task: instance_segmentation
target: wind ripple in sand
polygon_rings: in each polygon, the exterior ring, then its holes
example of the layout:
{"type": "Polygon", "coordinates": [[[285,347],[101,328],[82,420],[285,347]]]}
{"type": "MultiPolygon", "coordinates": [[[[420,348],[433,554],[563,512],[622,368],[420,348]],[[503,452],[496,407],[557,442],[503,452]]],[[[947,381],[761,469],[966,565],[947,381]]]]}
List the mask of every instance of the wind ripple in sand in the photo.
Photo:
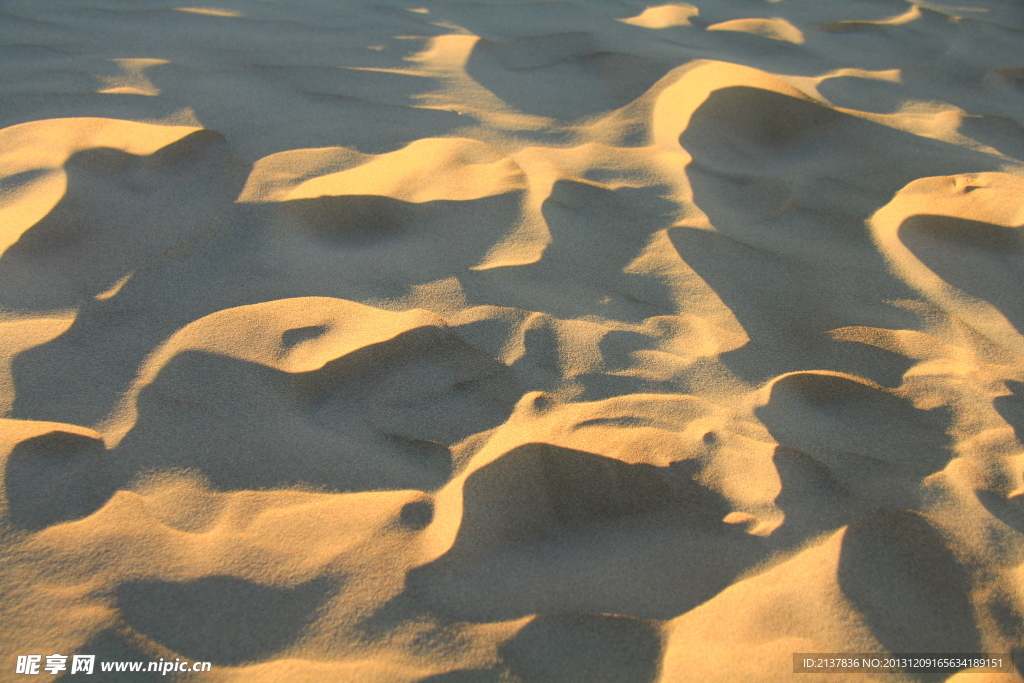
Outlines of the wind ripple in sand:
{"type": "Polygon", "coordinates": [[[428,7],[280,3],[178,8],[10,5],[0,21],[0,244],[1,660],[43,650],[121,659],[212,660],[215,680],[566,681],[787,680],[794,652],[1024,651],[1020,558],[1024,531],[1024,360],[1020,230],[1024,224],[1020,9],[1010,1],[958,8],[888,2],[740,4],[711,0],[643,8],[585,3],[433,3],[428,7]]]}

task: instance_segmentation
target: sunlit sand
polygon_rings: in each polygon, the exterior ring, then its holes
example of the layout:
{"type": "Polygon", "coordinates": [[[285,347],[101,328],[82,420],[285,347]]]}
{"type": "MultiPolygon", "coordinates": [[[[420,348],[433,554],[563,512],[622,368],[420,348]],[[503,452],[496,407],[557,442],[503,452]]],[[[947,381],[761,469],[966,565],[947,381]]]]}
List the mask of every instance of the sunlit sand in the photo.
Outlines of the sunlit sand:
{"type": "MultiPolygon", "coordinates": [[[[100,661],[211,662],[213,671],[160,676],[181,681],[566,682],[782,681],[794,678],[794,653],[1010,653],[1024,650],[1024,12],[1017,0],[965,0],[955,6],[902,0],[713,0],[657,5],[640,2],[366,2],[223,0],[212,6],[126,0],[6,1],[0,11],[0,680],[34,680],[14,672],[39,654],[40,681],[70,673],[44,671],[47,655],[96,655],[95,680],[144,680],[100,671],[100,661]]],[[[1022,681],[1020,674],[856,674],[856,680],[1022,681]]],[[[807,678],[842,682],[855,676],[836,672],[807,678]]]]}

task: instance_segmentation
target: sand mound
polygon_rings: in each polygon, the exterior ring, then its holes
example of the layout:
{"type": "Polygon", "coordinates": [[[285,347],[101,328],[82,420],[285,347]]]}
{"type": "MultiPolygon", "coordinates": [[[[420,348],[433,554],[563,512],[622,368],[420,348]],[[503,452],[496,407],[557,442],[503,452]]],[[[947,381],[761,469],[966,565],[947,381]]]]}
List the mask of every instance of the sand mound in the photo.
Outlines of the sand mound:
{"type": "MultiPolygon", "coordinates": [[[[1011,0],[985,0],[959,7],[896,0],[643,3],[230,3],[186,7],[119,0],[59,4],[7,2],[0,10],[0,679],[9,679],[20,655],[96,654],[98,681],[154,677],[99,669],[105,661],[210,661],[213,671],[156,677],[184,681],[778,681],[792,678],[794,653],[1024,652],[1024,296],[1023,13],[1011,0]]],[[[860,675],[866,680],[975,680],[973,672],[860,675]]],[[[1021,681],[1022,663],[998,677],[1021,681]]],[[[78,680],[44,668],[40,678],[78,680]]]]}

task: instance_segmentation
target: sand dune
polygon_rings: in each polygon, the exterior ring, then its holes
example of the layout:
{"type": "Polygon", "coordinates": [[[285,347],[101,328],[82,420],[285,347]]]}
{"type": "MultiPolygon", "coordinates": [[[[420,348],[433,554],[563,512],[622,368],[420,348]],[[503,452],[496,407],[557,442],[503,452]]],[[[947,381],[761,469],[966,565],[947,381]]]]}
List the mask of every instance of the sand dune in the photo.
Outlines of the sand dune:
{"type": "MultiPolygon", "coordinates": [[[[1024,48],[1024,9],[1010,0],[977,0],[958,7],[906,0],[626,2],[358,2],[230,0],[213,5],[9,0],[0,9],[0,677],[19,681],[18,656],[94,654],[98,661],[210,661],[210,673],[170,672],[168,681],[540,681],[1021,680],[1024,669],[1024,336],[1024,48]],[[1019,662],[1008,673],[794,674],[793,653],[912,653],[1015,653],[1019,662]]],[[[95,680],[151,680],[155,674],[96,671],[95,680]]],[[[78,673],[42,670],[39,679],[79,680],[78,673]]]]}

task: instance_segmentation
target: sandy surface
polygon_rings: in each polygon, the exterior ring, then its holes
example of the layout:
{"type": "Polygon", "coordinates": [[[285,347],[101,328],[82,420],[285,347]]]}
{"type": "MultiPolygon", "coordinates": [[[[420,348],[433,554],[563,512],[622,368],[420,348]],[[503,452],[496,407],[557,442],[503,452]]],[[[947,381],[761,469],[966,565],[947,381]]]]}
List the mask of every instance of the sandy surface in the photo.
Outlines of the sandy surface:
{"type": "MultiPolygon", "coordinates": [[[[656,6],[623,1],[477,2],[223,0],[185,8],[165,0],[0,0],[0,680],[13,680],[17,655],[86,653],[104,660],[210,660],[214,671],[202,675],[96,674],[87,680],[547,682],[850,680],[850,675],[793,675],[793,653],[1012,652],[1024,644],[1024,6],[1016,0],[963,0],[958,7],[900,0],[717,0],[656,6]]],[[[943,680],[944,676],[861,675],[855,681],[943,680]]],[[[953,681],[1021,681],[1020,675],[956,675],[953,681]]]]}

